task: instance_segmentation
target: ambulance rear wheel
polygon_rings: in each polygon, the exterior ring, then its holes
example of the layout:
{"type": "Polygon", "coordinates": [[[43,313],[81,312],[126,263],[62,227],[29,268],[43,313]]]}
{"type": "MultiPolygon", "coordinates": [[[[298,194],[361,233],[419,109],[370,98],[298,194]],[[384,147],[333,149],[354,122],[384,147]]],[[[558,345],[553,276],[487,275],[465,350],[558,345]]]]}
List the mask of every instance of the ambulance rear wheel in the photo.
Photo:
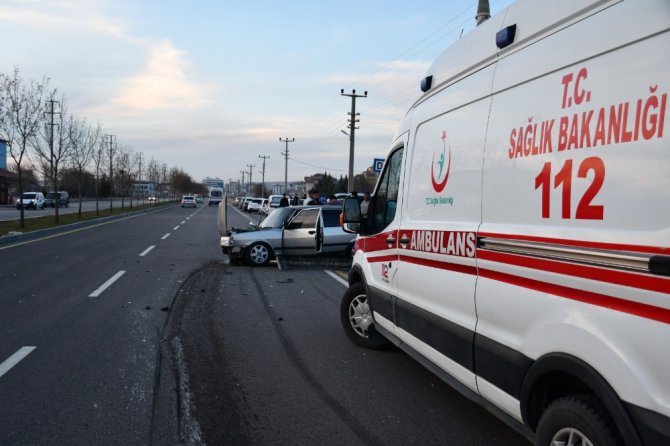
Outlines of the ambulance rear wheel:
{"type": "Polygon", "coordinates": [[[573,395],[557,399],[548,406],[540,419],[535,440],[535,446],[548,446],[555,445],[576,446],[586,445],[599,446],[622,445],[615,423],[601,402],[593,395],[573,395]]]}
{"type": "Polygon", "coordinates": [[[369,305],[365,286],[361,281],[350,286],[345,293],[341,301],[340,310],[341,322],[345,332],[349,339],[355,344],[361,347],[372,349],[379,349],[388,344],[388,341],[380,334],[375,329],[373,316],[369,305]]]}

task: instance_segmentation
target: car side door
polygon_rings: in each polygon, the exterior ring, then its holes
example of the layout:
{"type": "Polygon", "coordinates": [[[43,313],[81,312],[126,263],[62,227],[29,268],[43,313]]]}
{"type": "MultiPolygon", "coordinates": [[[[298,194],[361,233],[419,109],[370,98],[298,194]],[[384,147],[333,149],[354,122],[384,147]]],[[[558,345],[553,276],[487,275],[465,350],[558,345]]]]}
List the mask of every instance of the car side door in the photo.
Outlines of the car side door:
{"type": "Polygon", "coordinates": [[[321,251],[323,240],[323,225],[321,215],[321,209],[317,207],[300,210],[285,223],[282,232],[282,236],[281,255],[315,255],[321,251]]]}

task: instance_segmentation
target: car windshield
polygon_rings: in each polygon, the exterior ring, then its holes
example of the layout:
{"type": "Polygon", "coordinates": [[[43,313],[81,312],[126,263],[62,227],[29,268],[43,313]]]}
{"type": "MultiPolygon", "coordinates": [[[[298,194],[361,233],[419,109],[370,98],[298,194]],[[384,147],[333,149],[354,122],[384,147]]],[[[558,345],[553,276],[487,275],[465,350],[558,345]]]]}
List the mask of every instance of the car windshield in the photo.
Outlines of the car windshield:
{"type": "Polygon", "coordinates": [[[24,193],[23,196],[24,199],[35,199],[36,197],[36,193],[24,193]]]}
{"type": "Polygon", "coordinates": [[[53,193],[49,193],[46,198],[53,199],[57,198],[58,196],[57,194],[52,192],[53,193]]]}
{"type": "Polygon", "coordinates": [[[279,208],[274,210],[259,224],[259,228],[277,228],[282,226],[284,222],[288,219],[293,212],[293,209],[289,208],[279,208]]]}

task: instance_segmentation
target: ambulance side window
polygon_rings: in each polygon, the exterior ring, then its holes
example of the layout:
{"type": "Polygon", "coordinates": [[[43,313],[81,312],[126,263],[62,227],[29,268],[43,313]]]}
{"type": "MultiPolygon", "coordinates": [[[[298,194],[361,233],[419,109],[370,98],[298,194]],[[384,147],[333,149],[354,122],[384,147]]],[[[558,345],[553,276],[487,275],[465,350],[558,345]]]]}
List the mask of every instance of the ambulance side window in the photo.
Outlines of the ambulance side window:
{"type": "Polygon", "coordinates": [[[368,215],[367,227],[365,229],[365,234],[374,234],[380,232],[390,224],[394,220],[397,205],[403,153],[402,147],[391,154],[380,179],[374,197],[372,197],[368,215]]]}

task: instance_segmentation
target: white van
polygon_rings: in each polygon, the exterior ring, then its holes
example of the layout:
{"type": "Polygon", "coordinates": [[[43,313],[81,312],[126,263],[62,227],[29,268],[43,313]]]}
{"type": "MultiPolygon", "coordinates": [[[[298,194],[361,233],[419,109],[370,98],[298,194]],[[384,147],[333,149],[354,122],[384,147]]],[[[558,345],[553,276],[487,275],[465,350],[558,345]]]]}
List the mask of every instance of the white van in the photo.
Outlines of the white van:
{"type": "Polygon", "coordinates": [[[668,101],[670,86],[670,2],[666,0],[520,0],[460,39],[436,60],[421,83],[423,93],[405,115],[391,147],[364,222],[356,200],[345,200],[343,220],[348,231],[360,231],[340,315],[347,334],[357,345],[376,349],[391,341],[459,390],[484,405],[538,444],[670,444],[670,131],[668,101]]]}
{"type": "Polygon", "coordinates": [[[223,188],[217,187],[209,187],[209,195],[208,206],[213,206],[211,205],[217,206],[220,204],[223,198],[223,194],[224,192],[223,188]]]}

